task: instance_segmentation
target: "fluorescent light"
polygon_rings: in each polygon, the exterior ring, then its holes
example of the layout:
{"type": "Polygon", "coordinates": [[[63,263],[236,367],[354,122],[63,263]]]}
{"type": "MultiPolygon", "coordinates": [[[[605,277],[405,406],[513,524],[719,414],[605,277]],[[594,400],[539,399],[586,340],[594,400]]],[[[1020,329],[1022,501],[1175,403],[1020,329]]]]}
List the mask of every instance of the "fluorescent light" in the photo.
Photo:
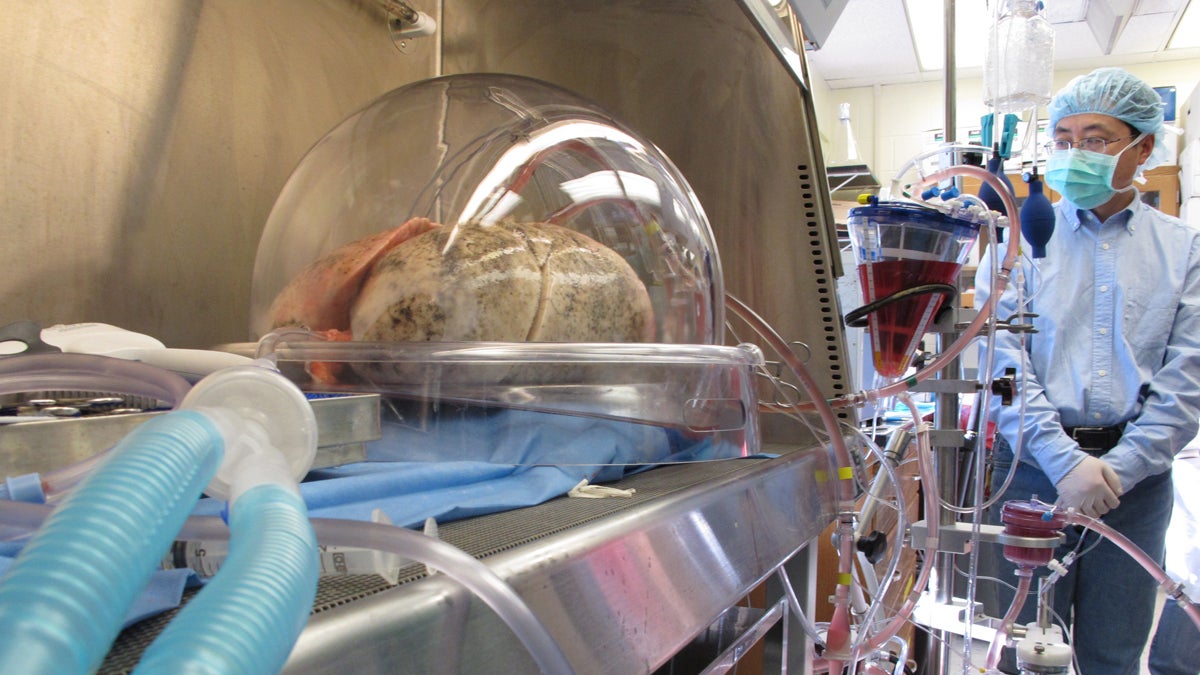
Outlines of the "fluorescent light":
{"type": "Polygon", "coordinates": [[[941,70],[944,66],[945,55],[944,48],[944,9],[941,3],[928,0],[905,0],[908,18],[915,49],[916,49],[921,70],[941,70]]]}
{"type": "MultiPolygon", "coordinates": [[[[944,2],[940,0],[905,0],[911,32],[921,71],[937,71],[945,69],[945,57],[944,2]]],[[[991,14],[984,0],[956,0],[955,5],[955,68],[982,67],[987,39],[981,41],[980,36],[986,36],[991,22],[991,14]]]]}
{"type": "Polygon", "coordinates": [[[1168,43],[1167,49],[1180,49],[1200,47],[1200,9],[1197,9],[1198,2],[1189,2],[1168,43]]]}
{"type": "Polygon", "coordinates": [[[1045,18],[1053,24],[1085,21],[1088,4],[1087,0],[1054,0],[1045,4],[1044,11],[1045,18]]]}

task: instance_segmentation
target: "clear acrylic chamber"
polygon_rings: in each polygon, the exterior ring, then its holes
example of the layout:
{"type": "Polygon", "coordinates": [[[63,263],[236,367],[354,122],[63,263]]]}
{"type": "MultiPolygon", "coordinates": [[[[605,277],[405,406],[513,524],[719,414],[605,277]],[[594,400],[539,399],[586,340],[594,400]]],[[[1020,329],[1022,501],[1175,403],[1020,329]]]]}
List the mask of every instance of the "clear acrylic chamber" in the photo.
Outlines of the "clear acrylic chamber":
{"type": "Polygon", "coordinates": [[[302,159],[278,197],[260,241],[253,275],[250,330],[260,352],[274,352],[282,370],[309,392],[375,392],[385,395],[389,417],[381,452],[388,459],[485,459],[510,463],[649,463],[674,458],[731,457],[753,452],[758,440],[753,379],[763,355],[753,346],[725,346],[722,272],[709,223],[682,174],[658,148],[591,102],[549,84],[523,77],[482,74],[447,76],[405,86],[378,99],[333,128],[302,159]],[[549,458],[541,445],[560,427],[572,436],[597,432],[622,449],[549,458]]]}

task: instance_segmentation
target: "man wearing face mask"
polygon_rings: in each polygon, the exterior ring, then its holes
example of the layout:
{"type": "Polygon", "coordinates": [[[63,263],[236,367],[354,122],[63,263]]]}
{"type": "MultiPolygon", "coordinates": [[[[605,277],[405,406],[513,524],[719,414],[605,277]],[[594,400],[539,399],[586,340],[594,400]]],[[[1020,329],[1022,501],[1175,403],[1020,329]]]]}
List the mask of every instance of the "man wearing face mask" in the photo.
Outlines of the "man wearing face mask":
{"type": "MultiPolygon", "coordinates": [[[[1170,470],[1173,456],[1196,435],[1200,398],[1200,231],[1143,203],[1133,181],[1162,156],[1163,115],[1160,97],[1144,82],[1119,68],[1104,68],[1074,79],[1050,101],[1045,182],[1063,196],[1055,205],[1055,229],[1042,259],[1024,258],[997,305],[996,317],[1016,315],[1020,295],[1033,333],[997,332],[993,377],[1015,368],[1019,400],[1005,407],[996,399],[990,415],[998,424],[993,453],[992,488],[994,495],[1012,470],[1011,484],[988,516],[997,525],[1004,501],[1037,499],[1102,519],[1161,562],[1173,497],[1170,470]]],[[[1153,621],[1157,585],[1131,556],[1093,534],[1070,526],[1054,557],[1061,561],[1073,550],[1080,554],[1053,588],[1053,608],[1070,627],[1073,650],[1082,675],[1135,674],[1153,621]]],[[[985,255],[978,276],[976,306],[987,302],[990,262],[985,255]]],[[[1029,598],[1017,623],[1036,620],[1036,597],[1029,598]]],[[[1014,565],[1001,560],[1000,578],[1011,582],[1014,565]]],[[[1006,608],[1012,591],[1000,591],[1000,604],[1006,608]]],[[[1010,653],[1001,669],[1015,673],[1010,653]]]]}

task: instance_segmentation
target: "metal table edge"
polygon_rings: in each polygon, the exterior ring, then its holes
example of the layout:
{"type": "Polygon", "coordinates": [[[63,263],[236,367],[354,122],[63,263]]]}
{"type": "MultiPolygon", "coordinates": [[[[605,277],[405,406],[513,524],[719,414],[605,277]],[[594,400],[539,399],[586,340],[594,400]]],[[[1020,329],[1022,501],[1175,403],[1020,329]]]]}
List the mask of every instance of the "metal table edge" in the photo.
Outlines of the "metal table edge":
{"type": "MultiPolygon", "coordinates": [[[[795,448],[769,460],[749,462],[741,469],[484,558],[489,568],[513,587],[555,638],[578,673],[651,673],[816,536],[834,517],[835,501],[831,486],[819,477],[831,474],[829,456],[824,447],[795,448]]],[[[443,574],[412,581],[312,616],[290,656],[284,672],[496,672],[501,669],[533,673],[534,662],[500,617],[443,574]]]]}

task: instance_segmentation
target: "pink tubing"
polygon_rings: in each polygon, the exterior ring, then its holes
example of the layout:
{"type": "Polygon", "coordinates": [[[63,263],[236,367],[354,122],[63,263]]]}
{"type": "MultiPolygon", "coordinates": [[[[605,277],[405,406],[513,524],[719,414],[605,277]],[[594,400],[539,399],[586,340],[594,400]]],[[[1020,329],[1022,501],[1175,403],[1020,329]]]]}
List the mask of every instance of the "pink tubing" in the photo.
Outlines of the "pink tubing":
{"type": "MultiPolygon", "coordinates": [[[[841,513],[853,508],[852,466],[832,408],[855,406],[882,398],[900,395],[944,368],[966,348],[994,313],[995,306],[1008,281],[1008,276],[1020,253],[1020,235],[1012,235],[1009,239],[1006,255],[996,273],[987,303],[961,336],[929,365],[912,376],[871,392],[860,392],[826,401],[806,369],[788,345],[770,326],[736,298],[728,295],[726,305],[767,340],[799,378],[811,401],[793,406],[768,404],[759,405],[763,412],[817,411],[833,444],[838,467],[842,498],[841,513]]],[[[827,637],[827,652],[836,655],[827,658],[829,672],[840,671],[845,662],[837,659],[844,651],[849,633],[849,588],[853,549],[850,541],[853,529],[852,518],[839,516],[839,564],[834,616],[827,637]]],[[[911,614],[932,573],[933,563],[923,565],[917,581],[904,604],[890,623],[879,633],[855,645],[849,658],[852,662],[862,654],[879,648],[903,627],[911,614]]],[[[968,165],[958,165],[933,174],[920,181],[921,187],[959,175],[973,176],[991,185],[1003,199],[1010,223],[1019,223],[1019,215],[1012,195],[997,177],[981,168],[968,165]]],[[[939,504],[931,454],[926,441],[919,463],[922,483],[931,489],[925,489],[927,514],[939,513],[939,504]]],[[[932,534],[927,540],[927,548],[932,551],[937,549],[937,534],[932,534]]]]}
{"type": "MultiPolygon", "coordinates": [[[[927,556],[916,581],[904,603],[889,623],[877,633],[861,640],[854,648],[852,659],[857,660],[863,654],[872,652],[880,648],[901,630],[910,618],[928,583],[934,567],[934,554],[937,550],[938,542],[937,530],[931,526],[929,535],[926,540],[927,556]]],[[[900,392],[901,399],[908,406],[913,417],[917,433],[918,461],[919,474],[923,486],[927,486],[922,491],[924,496],[927,521],[933,523],[939,510],[940,496],[937,488],[938,484],[934,471],[932,451],[927,434],[922,428],[924,424],[915,403],[907,393],[900,392]]]]}
{"type": "MultiPolygon", "coordinates": [[[[841,513],[853,509],[854,491],[851,460],[832,408],[851,406],[904,393],[916,384],[944,368],[966,348],[994,313],[994,308],[1008,281],[1008,275],[1020,253],[1020,236],[1010,236],[1006,256],[997,273],[986,305],[955,343],[914,376],[874,391],[825,400],[808,371],[789,346],[769,325],[738,299],[728,295],[726,305],[766,339],[799,378],[811,402],[787,408],[793,410],[816,410],[830,438],[838,466],[840,492],[842,497],[841,513]]],[[[849,635],[849,586],[853,561],[852,535],[853,529],[852,518],[838,517],[839,564],[834,616],[827,638],[828,652],[837,655],[845,652],[849,635]]],[[[852,658],[878,648],[900,630],[911,614],[932,573],[933,564],[922,566],[917,582],[902,608],[884,629],[864,643],[854,646],[852,658]]],[[[996,176],[978,167],[960,165],[938,172],[924,179],[920,185],[927,185],[958,175],[970,175],[990,184],[1003,199],[1011,223],[1019,223],[1018,211],[1012,196],[996,176]]],[[[922,452],[920,464],[923,484],[933,487],[926,490],[927,513],[935,514],[939,512],[935,478],[932,474],[932,459],[922,452]]],[[[830,672],[841,669],[843,661],[828,659],[830,672]]],[[[928,548],[936,551],[937,535],[927,539],[928,548]]],[[[780,406],[763,406],[763,410],[784,409],[780,406]]]]}
{"type": "Polygon", "coordinates": [[[1069,510],[1065,512],[1067,524],[1081,525],[1104,536],[1128,554],[1146,570],[1172,598],[1179,602],[1198,629],[1200,629],[1200,608],[1183,593],[1182,585],[1174,581],[1156,562],[1138,546],[1123,535],[1100,520],[1069,510]]]}
{"type": "MultiPolygon", "coordinates": [[[[985,305],[956,341],[924,368],[912,376],[875,390],[858,392],[827,401],[832,408],[851,407],[897,395],[910,389],[943,369],[967,347],[994,313],[995,306],[1008,283],[1009,275],[1020,254],[1020,232],[1013,232],[1009,238],[1005,256],[995,277],[992,290],[985,305]]],[[[991,185],[1002,198],[1011,224],[1019,223],[1019,212],[1010,191],[996,176],[981,168],[969,165],[956,165],[930,175],[919,182],[919,188],[960,175],[972,176],[991,185]]],[[[815,399],[811,402],[795,405],[761,404],[760,408],[763,412],[808,411],[819,408],[815,399]]]]}
{"type": "Polygon", "coordinates": [[[1001,657],[1002,649],[1023,606],[1030,589],[1032,581],[1032,569],[1027,567],[1019,567],[1017,573],[1019,577],[1018,586],[1012,603],[995,634],[989,648],[986,659],[985,668],[990,671],[997,668],[1001,657]]]}

